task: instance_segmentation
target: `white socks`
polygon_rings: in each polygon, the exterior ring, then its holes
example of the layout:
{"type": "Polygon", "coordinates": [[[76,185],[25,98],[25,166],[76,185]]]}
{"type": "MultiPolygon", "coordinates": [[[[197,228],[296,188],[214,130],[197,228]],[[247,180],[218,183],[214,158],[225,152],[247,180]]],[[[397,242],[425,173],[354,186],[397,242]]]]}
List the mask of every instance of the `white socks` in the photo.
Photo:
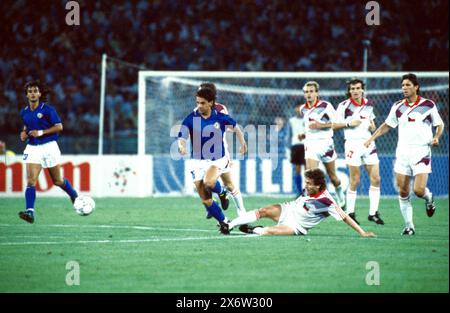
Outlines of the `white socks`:
{"type": "Polygon", "coordinates": [[[357,195],[357,191],[353,191],[349,189],[347,190],[346,209],[346,213],[354,213],[355,209],[355,204],[357,195]]]}
{"type": "Polygon", "coordinates": [[[432,194],[428,188],[426,186],[425,191],[424,195],[421,198],[427,201],[427,202],[431,202],[432,198],[432,194]]]}
{"type": "Polygon", "coordinates": [[[237,209],[237,213],[239,217],[246,213],[246,211],[243,200],[242,195],[240,192],[240,190],[236,188],[235,190],[231,191],[230,191],[233,200],[237,209]]]}
{"type": "Polygon", "coordinates": [[[252,211],[251,211],[244,213],[229,223],[229,227],[230,229],[235,227],[239,225],[245,224],[249,224],[256,221],[260,218],[258,210],[254,210],[252,211]]]}
{"type": "Polygon", "coordinates": [[[375,215],[375,214],[378,210],[380,198],[380,188],[378,187],[370,186],[369,191],[369,196],[370,204],[369,215],[375,215]]]}
{"type": "Polygon", "coordinates": [[[257,227],[253,229],[253,233],[259,235],[264,235],[266,227],[257,227]]]}
{"type": "Polygon", "coordinates": [[[408,195],[406,198],[402,198],[400,195],[399,198],[400,209],[404,219],[405,225],[405,227],[413,228],[414,230],[413,217],[413,209],[410,201],[410,197],[408,195]]]}

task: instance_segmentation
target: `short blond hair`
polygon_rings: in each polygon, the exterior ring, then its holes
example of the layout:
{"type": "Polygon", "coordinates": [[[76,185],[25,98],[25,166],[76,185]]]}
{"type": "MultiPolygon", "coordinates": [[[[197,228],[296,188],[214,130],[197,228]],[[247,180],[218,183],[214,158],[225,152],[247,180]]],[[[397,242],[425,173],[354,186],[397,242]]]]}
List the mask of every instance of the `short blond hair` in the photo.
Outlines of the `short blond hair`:
{"type": "Polygon", "coordinates": [[[303,87],[303,91],[305,91],[306,88],[311,86],[315,87],[316,92],[319,92],[320,84],[315,81],[308,81],[308,83],[307,81],[303,87]]]}

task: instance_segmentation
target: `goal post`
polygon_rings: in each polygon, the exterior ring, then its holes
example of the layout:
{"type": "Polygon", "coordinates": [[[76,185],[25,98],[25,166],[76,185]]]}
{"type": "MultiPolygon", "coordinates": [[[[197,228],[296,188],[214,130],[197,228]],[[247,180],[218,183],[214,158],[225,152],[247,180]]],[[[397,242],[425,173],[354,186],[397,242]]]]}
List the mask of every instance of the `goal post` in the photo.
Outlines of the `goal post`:
{"type": "MultiPolygon", "coordinates": [[[[407,72],[222,72],[166,71],[140,71],[138,83],[138,155],[151,154],[154,158],[154,164],[166,167],[162,173],[167,177],[155,177],[155,193],[192,193],[182,164],[184,160],[170,160],[170,148],[175,139],[169,135],[173,126],[181,123],[182,119],[195,108],[195,92],[200,83],[208,81],[216,84],[218,96],[217,101],[226,105],[231,115],[241,126],[254,125],[273,126],[275,117],[280,117],[286,121],[294,114],[294,105],[304,101],[302,89],[305,82],[315,79],[320,85],[319,97],[332,103],[334,107],[345,99],[346,81],[352,78],[364,79],[366,83],[365,96],[375,101],[376,126],[383,123],[393,103],[402,98],[400,77],[407,72]]],[[[287,155],[279,155],[281,167],[273,171],[272,176],[267,176],[267,162],[263,160],[240,160],[237,176],[244,192],[251,193],[264,193],[271,192],[292,193],[292,182],[288,178],[291,172],[287,155]],[[250,168],[255,168],[257,173],[255,177],[248,177],[250,168]],[[267,184],[266,179],[272,180],[267,184]]],[[[443,119],[447,125],[449,103],[448,98],[449,72],[413,72],[418,76],[422,95],[435,101],[443,119]]],[[[393,181],[392,166],[397,139],[397,131],[392,131],[377,140],[377,145],[382,161],[380,165],[381,175],[389,186],[385,188],[384,194],[396,195],[396,191],[393,181]]],[[[433,166],[432,183],[441,188],[441,194],[448,194],[448,166],[443,163],[448,161],[448,127],[446,127],[440,146],[433,150],[433,166]]],[[[343,131],[336,131],[334,136],[336,149],[340,157],[337,162],[340,167],[338,174],[345,176],[346,169],[343,160],[343,131]]],[[[363,179],[361,188],[366,189],[367,181],[363,179]]],[[[230,147],[234,156],[235,150],[233,141],[230,147]]]]}

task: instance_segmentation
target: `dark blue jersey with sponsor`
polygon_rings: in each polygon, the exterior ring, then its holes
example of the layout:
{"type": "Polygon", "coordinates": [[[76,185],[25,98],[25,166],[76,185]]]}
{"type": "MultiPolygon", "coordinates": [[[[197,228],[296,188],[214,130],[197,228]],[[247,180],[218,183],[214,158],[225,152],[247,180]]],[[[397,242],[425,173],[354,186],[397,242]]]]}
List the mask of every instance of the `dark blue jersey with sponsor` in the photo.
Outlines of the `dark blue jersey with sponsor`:
{"type": "MultiPolygon", "coordinates": [[[[33,130],[44,130],[62,122],[56,111],[53,107],[43,102],[39,102],[39,105],[33,110],[28,106],[21,110],[20,115],[24,124],[26,128],[27,133],[33,130]]],[[[52,133],[54,134],[43,135],[39,137],[28,137],[28,144],[33,145],[39,145],[47,143],[51,141],[55,141],[59,138],[57,133],[52,133]]]]}
{"type": "Polygon", "coordinates": [[[216,160],[225,156],[224,138],[224,134],[228,125],[235,127],[237,122],[227,114],[219,113],[213,109],[209,118],[203,118],[198,111],[195,111],[190,114],[183,120],[181,129],[178,137],[186,139],[190,136],[191,148],[191,158],[196,159],[216,160]]]}

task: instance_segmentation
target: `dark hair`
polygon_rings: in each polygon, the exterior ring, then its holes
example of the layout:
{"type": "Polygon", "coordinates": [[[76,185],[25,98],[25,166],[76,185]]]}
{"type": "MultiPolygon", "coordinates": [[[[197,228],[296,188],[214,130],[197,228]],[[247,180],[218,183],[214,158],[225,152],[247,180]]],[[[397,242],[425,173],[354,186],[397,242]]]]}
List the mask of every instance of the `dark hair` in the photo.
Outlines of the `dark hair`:
{"type": "Polygon", "coordinates": [[[211,89],[214,93],[215,97],[217,97],[217,90],[215,84],[210,82],[207,82],[200,84],[199,89],[206,88],[207,88],[211,89]]]}
{"type": "Polygon", "coordinates": [[[349,98],[351,97],[350,90],[351,85],[355,85],[359,83],[361,84],[363,90],[365,90],[365,84],[362,80],[355,78],[353,78],[346,82],[347,86],[347,90],[346,97],[349,98]]]}
{"type": "Polygon", "coordinates": [[[29,88],[33,87],[37,87],[38,88],[41,95],[40,99],[45,102],[49,101],[48,100],[48,95],[50,94],[51,90],[44,84],[39,81],[41,80],[34,80],[27,82],[24,86],[24,91],[26,96],[27,93],[29,88]]]}
{"type": "Polygon", "coordinates": [[[309,178],[309,179],[313,180],[314,184],[320,186],[320,191],[322,191],[326,189],[326,182],[324,173],[321,169],[317,168],[312,169],[306,170],[304,174],[305,178],[309,178]]]}
{"type": "Polygon", "coordinates": [[[418,86],[417,93],[418,95],[420,92],[420,87],[417,76],[416,75],[412,73],[409,73],[402,76],[402,83],[404,80],[408,80],[412,82],[414,86],[418,86]]]}
{"type": "Polygon", "coordinates": [[[199,88],[196,93],[196,96],[206,99],[209,103],[210,102],[212,101],[214,104],[216,97],[215,92],[213,89],[205,87],[199,87],[199,88]]]}

